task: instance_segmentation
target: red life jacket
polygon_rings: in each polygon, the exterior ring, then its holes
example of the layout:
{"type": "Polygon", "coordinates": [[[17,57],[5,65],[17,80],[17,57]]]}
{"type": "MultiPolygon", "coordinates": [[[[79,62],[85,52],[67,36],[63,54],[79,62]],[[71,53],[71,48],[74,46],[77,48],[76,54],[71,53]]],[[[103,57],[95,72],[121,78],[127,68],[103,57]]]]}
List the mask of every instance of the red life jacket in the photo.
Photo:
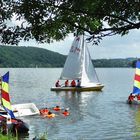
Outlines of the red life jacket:
{"type": "Polygon", "coordinates": [[[71,86],[74,87],[76,86],[75,80],[74,79],[71,83],[71,86]]]}
{"type": "Polygon", "coordinates": [[[137,100],[140,100],[140,95],[138,95],[137,98],[137,100]]]}
{"type": "Polygon", "coordinates": [[[71,114],[69,112],[65,111],[62,113],[64,116],[69,116],[71,114]]]}
{"type": "Polygon", "coordinates": [[[60,107],[54,107],[53,110],[58,111],[62,110],[61,109],[60,107]]]}

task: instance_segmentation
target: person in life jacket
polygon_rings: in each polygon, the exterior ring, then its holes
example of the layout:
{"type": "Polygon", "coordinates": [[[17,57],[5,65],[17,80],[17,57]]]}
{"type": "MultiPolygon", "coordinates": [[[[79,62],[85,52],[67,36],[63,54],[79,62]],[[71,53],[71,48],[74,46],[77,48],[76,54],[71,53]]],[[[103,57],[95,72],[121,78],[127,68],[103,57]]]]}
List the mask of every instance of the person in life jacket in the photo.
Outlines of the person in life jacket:
{"type": "Polygon", "coordinates": [[[69,85],[69,81],[67,79],[65,82],[65,87],[68,87],[69,85]]]}
{"type": "Polygon", "coordinates": [[[70,111],[69,113],[67,109],[66,109],[61,113],[65,116],[69,116],[70,115],[70,111]]]}
{"type": "Polygon", "coordinates": [[[47,115],[45,116],[48,118],[54,118],[56,115],[50,111],[49,111],[47,115]]]}
{"type": "Polygon", "coordinates": [[[140,94],[137,95],[137,100],[140,101],[140,94]]]}
{"type": "Polygon", "coordinates": [[[72,80],[71,85],[71,87],[75,87],[76,85],[76,84],[75,80],[72,80]]]}
{"type": "Polygon", "coordinates": [[[131,93],[128,98],[129,105],[130,104],[131,104],[135,97],[135,95],[134,97],[132,93],[131,93]]]}
{"type": "Polygon", "coordinates": [[[48,114],[49,110],[48,108],[44,108],[39,110],[41,115],[45,115],[48,114]]]}
{"type": "Polygon", "coordinates": [[[80,80],[77,80],[77,87],[81,87],[81,83],[80,80]]]}
{"type": "Polygon", "coordinates": [[[56,87],[60,87],[61,86],[59,82],[59,79],[55,84],[56,87]]]}
{"type": "Polygon", "coordinates": [[[58,111],[62,110],[61,109],[60,106],[57,106],[53,108],[53,110],[58,111]]]}

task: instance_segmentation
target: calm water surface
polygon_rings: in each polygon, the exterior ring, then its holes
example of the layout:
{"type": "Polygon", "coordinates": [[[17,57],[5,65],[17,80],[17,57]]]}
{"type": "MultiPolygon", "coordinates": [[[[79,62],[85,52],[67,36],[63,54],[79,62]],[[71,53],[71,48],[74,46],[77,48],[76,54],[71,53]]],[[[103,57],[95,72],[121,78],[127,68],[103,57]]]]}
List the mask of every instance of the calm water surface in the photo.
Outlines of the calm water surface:
{"type": "Polygon", "coordinates": [[[33,137],[41,135],[47,132],[48,140],[140,140],[140,106],[131,105],[126,104],[126,100],[133,87],[133,78],[135,70],[131,68],[96,68],[100,80],[105,86],[102,92],[83,92],[79,93],[65,92],[60,92],[58,93],[50,91],[50,87],[52,87],[59,76],[62,69],[58,68],[49,69],[45,68],[23,69],[25,68],[17,69],[10,69],[0,69],[0,73],[3,74],[9,70],[10,72],[10,92],[11,100],[12,104],[19,103],[23,103],[34,102],[38,108],[46,107],[53,107],[59,105],[62,107],[69,107],[71,115],[68,117],[58,116],[53,119],[42,118],[39,116],[26,117],[22,118],[25,121],[30,125],[30,129],[29,136],[21,139],[31,140],[33,137]]]}

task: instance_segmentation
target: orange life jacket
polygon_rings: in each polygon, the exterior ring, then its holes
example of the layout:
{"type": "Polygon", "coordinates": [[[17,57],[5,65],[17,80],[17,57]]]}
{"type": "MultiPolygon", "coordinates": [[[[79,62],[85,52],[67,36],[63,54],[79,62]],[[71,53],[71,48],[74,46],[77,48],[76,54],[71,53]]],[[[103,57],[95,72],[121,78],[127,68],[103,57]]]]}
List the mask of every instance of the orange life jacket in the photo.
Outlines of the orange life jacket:
{"type": "Polygon", "coordinates": [[[40,112],[40,114],[44,115],[42,114],[46,114],[50,111],[47,109],[43,109],[39,110],[40,112]]]}
{"type": "Polygon", "coordinates": [[[140,100],[140,95],[138,95],[137,98],[137,100],[140,100]]]}
{"type": "Polygon", "coordinates": [[[62,110],[60,109],[62,108],[54,107],[53,110],[58,111],[62,110]]]}
{"type": "Polygon", "coordinates": [[[69,84],[68,79],[65,83],[65,85],[66,87],[70,85],[69,84]]]}
{"type": "Polygon", "coordinates": [[[71,114],[69,112],[65,111],[62,113],[64,116],[69,116],[71,114]]]}
{"type": "Polygon", "coordinates": [[[74,80],[71,82],[71,86],[74,87],[76,86],[76,84],[74,80]]]}

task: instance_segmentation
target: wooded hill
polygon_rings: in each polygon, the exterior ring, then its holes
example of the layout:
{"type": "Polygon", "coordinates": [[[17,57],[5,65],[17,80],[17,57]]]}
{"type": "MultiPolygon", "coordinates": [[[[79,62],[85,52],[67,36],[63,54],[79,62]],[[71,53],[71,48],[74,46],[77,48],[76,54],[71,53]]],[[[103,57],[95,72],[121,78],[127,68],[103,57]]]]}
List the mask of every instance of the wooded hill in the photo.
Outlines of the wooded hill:
{"type": "Polygon", "coordinates": [[[58,53],[53,52],[45,49],[33,47],[22,47],[4,46],[0,46],[0,67],[62,67],[65,61],[66,58],[67,57],[58,53]]]}
{"type": "MultiPolygon", "coordinates": [[[[4,46],[0,45],[0,65],[1,69],[3,67],[23,68],[42,67],[63,67],[64,64],[66,59],[66,56],[61,54],[50,51],[46,49],[39,48],[33,47],[22,47],[8,46],[4,46]]],[[[102,59],[94,60],[93,62],[95,67],[133,67],[137,58],[128,58],[126,59],[102,59]]]]}

